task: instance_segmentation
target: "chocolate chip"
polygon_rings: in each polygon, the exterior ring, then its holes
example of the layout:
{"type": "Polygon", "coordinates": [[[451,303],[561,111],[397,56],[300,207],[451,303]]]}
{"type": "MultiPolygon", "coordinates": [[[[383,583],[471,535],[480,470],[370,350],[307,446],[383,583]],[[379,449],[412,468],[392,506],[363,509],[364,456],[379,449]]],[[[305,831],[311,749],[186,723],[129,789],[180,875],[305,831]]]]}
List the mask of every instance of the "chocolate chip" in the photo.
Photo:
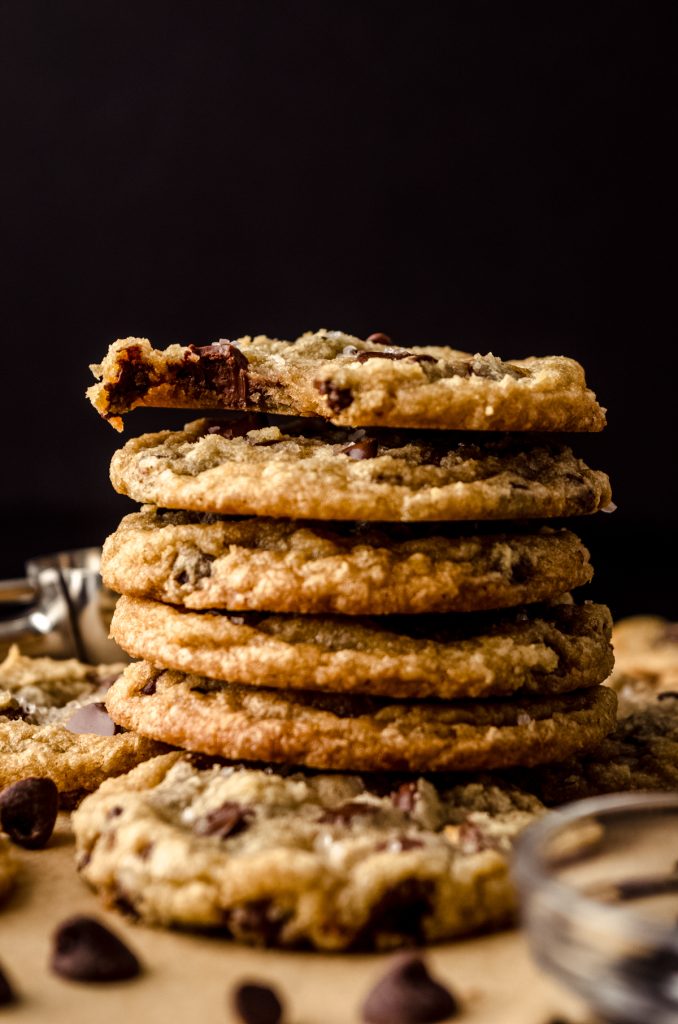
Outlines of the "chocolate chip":
{"type": "Polygon", "coordinates": [[[233,994],[233,1006],[243,1024],[279,1024],[282,1018],[283,1009],[280,999],[272,988],[252,982],[239,984],[233,994]]]}
{"type": "Polygon", "coordinates": [[[314,385],[319,393],[327,398],[327,403],[331,411],[338,412],[352,404],[353,398],[353,394],[349,388],[341,388],[336,386],[330,381],[315,381],[314,385]]]}
{"type": "Polygon", "coordinates": [[[245,436],[251,431],[260,430],[268,426],[268,419],[265,415],[256,413],[245,413],[240,416],[221,421],[209,420],[203,435],[218,435],[228,439],[245,436]]]}
{"type": "Polygon", "coordinates": [[[44,847],[52,834],[58,812],[59,796],[57,786],[50,778],[29,777],[13,784],[0,793],[0,829],[5,832],[13,842],[28,849],[36,849],[44,847]]]}
{"type": "Polygon", "coordinates": [[[424,941],[425,937],[422,927],[422,920],[431,913],[432,882],[421,879],[406,879],[387,890],[379,901],[373,906],[365,932],[365,938],[374,942],[375,938],[382,934],[403,938],[408,938],[410,942],[424,941]]]}
{"type": "Polygon", "coordinates": [[[385,334],[380,332],[376,332],[368,336],[365,340],[369,343],[377,343],[384,344],[388,345],[392,343],[392,339],[385,334]]]}
{"type": "Polygon", "coordinates": [[[200,346],[190,345],[184,357],[184,369],[191,382],[199,388],[215,392],[226,407],[247,408],[249,393],[248,360],[241,350],[226,340],[221,340],[208,346],[200,346]]]}
{"type": "Polygon", "coordinates": [[[151,369],[144,361],[141,348],[137,345],[132,345],[120,350],[117,357],[120,368],[117,380],[114,384],[105,385],[109,407],[108,412],[109,416],[127,412],[133,403],[147,392],[151,384],[151,369]]]}
{"type": "Polygon", "coordinates": [[[664,691],[657,694],[657,700],[661,701],[667,699],[674,698],[678,698],[678,691],[664,691]]]}
{"type": "Polygon", "coordinates": [[[54,934],[54,944],[51,961],[52,970],[57,974],[71,980],[98,982],[123,980],[137,976],[140,972],[140,964],[136,957],[121,940],[94,918],[79,915],[62,922],[54,934]]]}
{"type": "Polygon", "coordinates": [[[418,789],[417,781],[409,781],[400,785],[396,790],[391,793],[391,799],[394,807],[407,813],[412,812],[415,808],[418,789]]]}
{"type": "Polygon", "coordinates": [[[154,673],[148,681],[144,685],[139,692],[144,695],[153,695],[156,693],[157,685],[157,681],[159,677],[160,673],[154,673]]]}
{"type": "Polygon", "coordinates": [[[0,966],[0,1006],[8,1005],[16,1000],[16,995],[10,984],[8,978],[0,966]]]}
{"type": "Polygon", "coordinates": [[[118,726],[110,717],[103,702],[92,702],[77,709],[65,725],[66,730],[76,734],[94,734],[104,736],[112,736],[123,731],[122,727],[118,726]]]}
{"type": "Polygon", "coordinates": [[[17,701],[12,697],[4,707],[0,709],[0,718],[4,718],[10,721],[15,721],[19,720],[26,721],[29,717],[28,711],[17,701]]]}
{"type": "Polygon", "coordinates": [[[340,449],[341,453],[354,460],[361,460],[370,459],[376,457],[378,453],[378,441],[374,438],[369,437],[343,447],[340,449]]]}
{"type": "Polygon", "coordinates": [[[378,982],[368,995],[362,1010],[363,1020],[369,1024],[432,1024],[450,1019],[459,1012],[459,1003],[448,989],[431,978],[425,964],[421,958],[415,956],[402,959],[378,982]]]}
{"type": "Polygon", "coordinates": [[[234,938],[245,943],[261,946],[271,946],[277,942],[285,919],[269,900],[260,900],[242,904],[225,911],[224,918],[224,923],[234,938]]]}
{"type": "Polygon", "coordinates": [[[253,810],[243,806],[237,802],[227,801],[220,807],[197,820],[194,826],[195,833],[202,836],[213,836],[224,839],[244,831],[248,826],[253,815],[253,810]]]}
{"type": "Polygon", "coordinates": [[[324,813],[319,820],[320,823],[331,824],[348,824],[354,819],[358,817],[373,816],[378,813],[378,808],[370,804],[358,802],[348,802],[340,806],[324,813]]]}

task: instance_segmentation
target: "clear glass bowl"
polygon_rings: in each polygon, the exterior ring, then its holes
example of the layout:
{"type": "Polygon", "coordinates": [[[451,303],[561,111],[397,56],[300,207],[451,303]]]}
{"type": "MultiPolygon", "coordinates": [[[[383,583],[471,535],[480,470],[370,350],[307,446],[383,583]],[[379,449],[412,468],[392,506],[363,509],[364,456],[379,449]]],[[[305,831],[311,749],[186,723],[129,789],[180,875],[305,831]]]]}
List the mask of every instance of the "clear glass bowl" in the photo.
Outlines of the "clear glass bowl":
{"type": "Polygon", "coordinates": [[[573,990],[602,1018],[626,1024],[678,1024],[678,792],[663,794],[618,794],[580,801],[545,816],[522,834],[516,846],[513,874],[519,890],[523,922],[536,960],[573,990]]]}

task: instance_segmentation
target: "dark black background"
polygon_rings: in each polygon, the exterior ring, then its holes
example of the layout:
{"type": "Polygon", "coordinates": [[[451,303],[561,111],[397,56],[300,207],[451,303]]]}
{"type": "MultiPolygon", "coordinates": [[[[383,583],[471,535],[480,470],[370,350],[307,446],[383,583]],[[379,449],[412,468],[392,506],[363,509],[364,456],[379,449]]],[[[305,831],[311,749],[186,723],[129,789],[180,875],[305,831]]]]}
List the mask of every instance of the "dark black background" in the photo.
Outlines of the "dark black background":
{"type": "MultiPolygon", "coordinates": [[[[2,134],[2,517],[1,574],[17,574],[28,555],[101,540],[131,504],[113,494],[107,480],[107,461],[120,439],[85,402],[88,368],[117,336],[144,335],[160,345],[263,332],[290,338],[308,328],[333,327],[361,335],[384,330],[400,343],[447,343],[504,357],[564,352],[581,360],[609,415],[609,430],[579,446],[591,461],[612,474],[618,512],[581,523],[598,565],[592,596],[606,597],[617,614],[645,610],[677,615],[675,333],[671,303],[673,230],[668,218],[676,171],[668,165],[676,119],[672,117],[670,5],[639,3],[341,2],[5,0],[0,7],[2,134]]],[[[127,434],[178,421],[166,413],[137,412],[127,420],[127,434]]]]}

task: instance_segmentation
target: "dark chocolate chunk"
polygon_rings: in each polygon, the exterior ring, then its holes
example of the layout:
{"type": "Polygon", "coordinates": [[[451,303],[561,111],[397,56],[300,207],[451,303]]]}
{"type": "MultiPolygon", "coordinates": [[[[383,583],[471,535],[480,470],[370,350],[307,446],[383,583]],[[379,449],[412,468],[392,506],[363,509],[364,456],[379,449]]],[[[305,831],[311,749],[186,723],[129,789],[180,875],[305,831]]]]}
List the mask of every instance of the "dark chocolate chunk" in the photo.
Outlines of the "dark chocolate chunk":
{"type": "Polygon", "coordinates": [[[112,416],[128,411],[136,400],[146,394],[151,385],[152,369],[144,362],[140,345],[131,345],[117,353],[120,366],[120,371],[116,382],[105,386],[109,406],[108,415],[112,416]]]}
{"type": "Polygon", "coordinates": [[[381,899],[373,906],[366,930],[366,939],[373,944],[375,937],[381,935],[396,935],[413,943],[423,941],[425,937],[422,926],[423,918],[431,913],[432,882],[421,879],[406,879],[385,892],[381,899]]]}
{"type": "Polygon", "coordinates": [[[8,1005],[16,1000],[16,995],[6,975],[0,965],[0,1006],[8,1005]]]}
{"type": "Polygon", "coordinates": [[[3,708],[0,708],[0,718],[12,721],[20,720],[24,721],[29,718],[29,714],[25,708],[15,699],[11,698],[3,708]]]}
{"type": "Polygon", "coordinates": [[[189,345],[189,351],[184,355],[185,369],[190,381],[199,388],[217,393],[226,407],[247,408],[249,395],[248,360],[241,350],[226,340],[221,340],[208,346],[189,345]]]}
{"type": "Polygon", "coordinates": [[[368,437],[341,448],[341,453],[354,460],[361,460],[370,459],[376,457],[378,453],[378,442],[376,438],[368,437]]]}
{"type": "Polygon", "coordinates": [[[215,556],[209,555],[195,549],[185,548],[178,553],[172,568],[172,578],[180,587],[189,584],[194,587],[202,580],[210,576],[215,556]]]}
{"type": "Polygon", "coordinates": [[[678,691],[664,691],[657,694],[657,699],[659,701],[671,698],[678,698],[678,691]]]}
{"type": "Polygon", "coordinates": [[[384,333],[379,332],[375,332],[368,336],[365,340],[369,343],[376,343],[389,345],[392,343],[392,339],[384,333]]]}
{"type": "Polygon", "coordinates": [[[157,685],[157,681],[161,673],[155,672],[151,677],[144,685],[139,692],[144,695],[153,695],[156,693],[157,685]]]}
{"type": "Polygon", "coordinates": [[[45,778],[30,777],[19,781],[8,787],[0,793],[0,830],[4,831],[13,842],[28,849],[37,849],[45,846],[52,834],[58,813],[59,795],[57,787],[51,779],[45,778]]]}
{"type": "Polygon", "coordinates": [[[112,736],[123,731],[110,717],[103,702],[93,702],[77,709],[65,725],[66,730],[76,734],[94,734],[104,736],[112,736]]]}
{"type": "Polygon", "coordinates": [[[239,985],[233,993],[233,1006],[240,1020],[245,1024],[278,1024],[282,1019],[283,1009],[281,1001],[274,990],[267,986],[251,982],[246,982],[239,985]]]}
{"type": "Polygon", "coordinates": [[[420,957],[412,956],[400,960],[375,986],[368,995],[362,1010],[363,1020],[369,1024],[432,1024],[450,1019],[459,1012],[459,1004],[450,991],[430,976],[424,962],[420,957]]]}
{"type": "Polygon", "coordinates": [[[253,810],[234,801],[227,801],[220,807],[196,821],[194,828],[195,833],[202,836],[213,836],[224,839],[242,832],[248,827],[253,815],[253,810]]]}
{"type": "Polygon", "coordinates": [[[54,943],[51,961],[52,970],[57,974],[71,980],[94,982],[106,982],[129,979],[138,975],[141,969],[138,959],[121,940],[94,918],[78,915],[66,920],[57,928],[53,939],[54,943]]]}
{"type": "Polygon", "coordinates": [[[340,388],[336,386],[330,381],[315,381],[315,386],[319,393],[327,398],[327,403],[331,411],[337,413],[352,404],[353,398],[353,394],[349,388],[340,388]]]}
{"type": "Polygon", "coordinates": [[[376,815],[379,810],[376,806],[365,803],[350,801],[324,813],[319,820],[320,823],[333,824],[348,824],[357,817],[372,817],[376,815]]]}

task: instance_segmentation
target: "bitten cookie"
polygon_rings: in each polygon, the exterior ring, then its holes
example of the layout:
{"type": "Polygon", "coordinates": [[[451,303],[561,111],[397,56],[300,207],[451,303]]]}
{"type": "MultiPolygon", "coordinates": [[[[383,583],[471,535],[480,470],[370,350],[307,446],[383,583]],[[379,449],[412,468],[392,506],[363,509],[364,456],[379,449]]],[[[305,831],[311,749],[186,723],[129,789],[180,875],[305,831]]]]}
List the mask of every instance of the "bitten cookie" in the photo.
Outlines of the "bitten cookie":
{"type": "Polygon", "coordinates": [[[21,656],[18,647],[13,647],[0,667],[0,789],[29,776],[48,777],[59,787],[62,806],[68,806],[109,777],[127,771],[146,758],[156,755],[164,748],[148,739],[117,729],[105,711],[104,699],[109,686],[124,669],[124,665],[87,666],[74,659],[60,661],[48,657],[32,658],[21,656]]]}
{"type": "Polygon", "coordinates": [[[473,771],[521,765],[526,767],[562,759],[594,746],[615,727],[616,698],[612,690],[602,686],[549,697],[488,701],[398,703],[391,700],[365,696],[276,690],[232,685],[200,676],[159,669],[143,662],[129,666],[107,695],[107,707],[114,720],[149,737],[187,749],[231,759],[302,765],[320,769],[368,771],[473,771]]]}
{"type": "Polygon", "coordinates": [[[128,654],[167,668],[199,673],[244,685],[381,694],[399,698],[435,697],[450,698],[510,694],[518,690],[536,693],[555,693],[593,685],[604,680],[612,669],[611,620],[607,607],[588,603],[579,606],[567,602],[492,613],[460,616],[394,617],[367,620],[352,618],[188,611],[150,600],[123,596],[118,601],[112,624],[112,636],[128,654]]]}
{"type": "Polygon", "coordinates": [[[89,388],[88,395],[96,409],[118,429],[122,429],[120,416],[139,405],[201,409],[238,409],[327,418],[340,425],[489,430],[597,431],[605,426],[605,413],[586,384],[583,368],[572,359],[554,356],[505,362],[491,354],[475,355],[440,346],[404,348],[375,340],[364,341],[336,331],[309,333],[292,343],[259,337],[202,346],[173,345],[164,351],[154,350],[147,339],[129,338],[115,342],[101,364],[90,367],[101,383],[89,388]]]}
{"type": "Polygon", "coordinates": [[[112,456],[111,479],[116,490],[140,502],[164,507],[232,515],[251,515],[311,519],[409,521],[528,518],[591,514],[610,504],[611,496],[607,475],[591,470],[564,445],[529,442],[509,437],[470,437],[435,434],[405,438],[386,433],[371,436],[305,421],[250,430],[251,420],[214,421],[202,419],[187,425],[182,431],[166,431],[134,438],[112,456]]]}
{"type": "Polygon", "coordinates": [[[374,791],[357,775],[292,775],[209,763],[208,759],[174,753],[148,762],[124,777],[106,782],[73,816],[81,875],[107,902],[152,924],[225,931],[238,940],[258,945],[339,950],[351,948],[386,948],[453,937],[509,924],[516,905],[506,863],[515,835],[544,809],[538,800],[512,788],[477,784],[454,785],[440,791],[421,779],[374,791]]]}
{"type": "Polygon", "coordinates": [[[518,605],[553,598],[592,579],[588,551],[573,532],[546,528],[525,532],[460,535],[458,528],[391,524],[383,527],[345,522],[332,524],[255,518],[235,519],[149,507],[127,516],[104,544],[101,570],[105,585],[123,594],[154,599],[195,610],[270,611],[306,614],[337,613],[353,615],[473,611],[518,605]]]}

